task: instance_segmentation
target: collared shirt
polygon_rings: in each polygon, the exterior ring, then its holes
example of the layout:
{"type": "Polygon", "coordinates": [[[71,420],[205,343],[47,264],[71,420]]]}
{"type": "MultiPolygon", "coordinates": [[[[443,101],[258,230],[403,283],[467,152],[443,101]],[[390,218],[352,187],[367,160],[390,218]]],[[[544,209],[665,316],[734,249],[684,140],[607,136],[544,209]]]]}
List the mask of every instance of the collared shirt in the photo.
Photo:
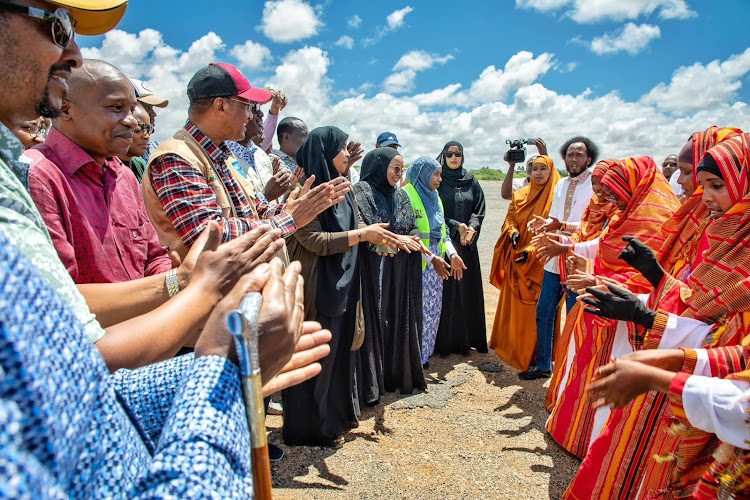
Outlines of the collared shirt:
{"type": "Polygon", "coordinates": [[[281,165],[285,167],[292,173],[298,166],[296,159],[280,150],[273,150],[273,153],[281,159],[281,165]]]}
{"type": "Polygon", "coordinates": [[[28,164],[31,160],[21,155],[24,149],[22,143],[0,122],[0,202],[0,233],[9,239],[34,266],[39,274],[46,279],[72,310],[76,317],[84,326],[85,334],[90,342],[97,342],[104,334],[104,330],[90,311],[86,302],[65,267],[60,260],[42,219],[27,190],[28,182],[28,164]],[[20,156],[22,161],[17,161],[20,156]]]}
{"type": "Polygon", "coordinates": [[[63,301],[21,253],[0,233],[0,315],[3,319],[3,334],[0,340],[0,370],[3,374],[0,395],[0,478],[4,497],[13,498],[252,498],[251,446],[237,367],[226,359],[214,356],[176,358],[133,371],[122,370],[111,376],[98,350],[84,339],[82,326],[63,301]]]}
{"type": "Polygon", "coordinates": [[[53,127],[44,142],[24,153],[33,160],[29,170],[29,187],[31,195],[43,218],[59,256],[76,283],[111,283],[127,281],[165,272],[172,268],[167,249],[160,245],[157,234],[147,215],[138,183],[133,174],[117,157],[107,158],[102,167],[77,144],[53,127]]]}
{"type": "Polygon", "coordinates": [[[273,167],[268,156],[253,143],[251,142],[246,146],[234,141],[226,141],[225,143],[230,150],[240,161],[244,177],[251,181],[257,195],[262,195],[265,201],[264,191],[266,183],[270,180],[273,175],[273,167]]]}
{"type": "MultiPolygon", "coordinates": [[[[574,178],[566,177],[555,186],[553,201],[549,213],[549,217],[554,217],[561,221],[568,223],[568,232],[574,232],[580,223],[583,214],[591,199],[593,192],[591,181],[590,170],[588,169],[574,178]]],[[[555,258],[550,260],[544,267],[545,270],[559,275],[559,259],[555,258]]]]}
{"type": "Polygon", "coordinates": [[[238,215],[234,218],[225,218],[205,177],[197,168],[176,154],[165,154],[155,159],[149,167],[152,185],[175,229],[187,247],[191,247],[208,222],[213,220],[222,225],[222,242],[229,241],[257,227],[266,225],[281,229],[283,237],[289,236],[297,229],[292,217],[284,211],[284,205],[271,205],[256,194],[255,204],[260,220],[254,218],[250,204],[224,162],[232,153],[224,143],[216,145],[191,122],[187,121],[184,129],[192,135],[208,154],[228,193],[238,215]]]}

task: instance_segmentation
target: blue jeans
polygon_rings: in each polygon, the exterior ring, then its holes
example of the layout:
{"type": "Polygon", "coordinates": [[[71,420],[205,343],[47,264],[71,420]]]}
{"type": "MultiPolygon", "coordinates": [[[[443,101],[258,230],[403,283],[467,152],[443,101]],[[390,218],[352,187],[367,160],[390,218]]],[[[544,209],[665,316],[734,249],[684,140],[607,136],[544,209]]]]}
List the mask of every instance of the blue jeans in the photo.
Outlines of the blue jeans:
{"type": "Polygon", "coordinates": [[[577,294],[562,286],[559,274],[545,271],[540,294],[538,301],[536,313],[537,338],[536,359],[536,366],[541,371],[551,371],[553,340],[554,332],[559,303],[565,292],[566,296],[566,309],[568,314],[576,302],[577,294]]]}

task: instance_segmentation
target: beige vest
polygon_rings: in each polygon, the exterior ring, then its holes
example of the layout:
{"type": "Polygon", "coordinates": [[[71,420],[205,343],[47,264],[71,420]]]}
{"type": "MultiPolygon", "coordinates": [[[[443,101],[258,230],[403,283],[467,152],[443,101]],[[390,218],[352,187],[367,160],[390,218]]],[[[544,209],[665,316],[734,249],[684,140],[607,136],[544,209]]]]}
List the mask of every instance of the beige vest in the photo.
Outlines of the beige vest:
{"type": "MultiPolygon", "coordinates": [[[[142,194],[148,215],[157,232],[161,244],[177,252],[183,259],[188,250],[166,214],[160,199],[153,188],[150,176],[150,166],[155,159],[166,154],[174,154],[184,159],[200,172],[216,196],[216,201],[221,210],[221,214],[223,218],[237,217],[236,208],[210,157],[195,139],[186,130],[181,129],[171,138],[160,144],[150,157],[141,185],[142,194]]],[[[236,171],[237,160],[232,154],[227,160],[226,164],[231,174],[242,190],[250,204],[254,217],[258,218],[255,202],[255,191],[250,181],[236,171]]]]}

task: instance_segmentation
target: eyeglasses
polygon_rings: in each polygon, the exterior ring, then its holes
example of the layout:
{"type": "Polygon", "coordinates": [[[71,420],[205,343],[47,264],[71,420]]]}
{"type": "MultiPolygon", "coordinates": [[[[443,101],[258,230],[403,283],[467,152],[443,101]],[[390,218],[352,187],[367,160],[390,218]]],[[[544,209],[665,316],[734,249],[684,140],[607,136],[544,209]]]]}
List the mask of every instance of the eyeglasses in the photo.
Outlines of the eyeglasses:
{"type": "Polygon", "coordinates": [[[245,101],[238,99],[230,97],[227,98],[227,99],[241,104],[245,107],[247,111],[252,113],[253,114],[257,114],[259,109],[259,104],[254,102],[245,101]]]}
{"type": "Polygon", "coordinates": [[[459,158],[463,156],[463,153],[461,152],[457,152],[447,151],[443,153],[446,158],[451,158],[455,155],[458,159],[459,158]]]}
{"type": "Polygon", "coordinates": [[[0,8],[26,15],[50,24],[52,39],[55,44],[64,50],[75,37],[75,31],[76,21],[65,9],[59,8],[53,13],[48,12],[37,8],[21,5],[3,0],[0,0],[0,8]]]}
{"type": "Polygon", "coordinates": [[[399,175],[406,170],[405,168],[397,167],[389,167],[391,166],[387,167],[392,170],[395,174],[399,175]]]}
{"type": "Polygon", "coordinates": [[[137,126],[136,127],[133,131],[136,135],[137,134],[144,132],[148,132],[149,135],[153,133],[154,129],[154,127],[143,122],[137,122],[137,126]]]}
{"type": "Polygon", "coordinates": [[[33,121],[21,124],[20,127],[22,129],[33,138],[40,137],[45,140],[48,133],[47,122],[37,122],[33,121]]]}

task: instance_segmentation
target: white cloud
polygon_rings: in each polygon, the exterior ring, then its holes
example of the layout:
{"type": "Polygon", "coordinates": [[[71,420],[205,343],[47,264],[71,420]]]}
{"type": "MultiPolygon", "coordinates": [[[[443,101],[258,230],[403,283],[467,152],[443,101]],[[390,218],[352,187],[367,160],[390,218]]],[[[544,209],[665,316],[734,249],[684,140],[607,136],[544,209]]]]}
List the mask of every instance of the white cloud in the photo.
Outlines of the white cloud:
{"type": "Polygon", "coordinates": [[[510,58],[503,69],[498,69],[493,65],[486,68],[472,84],[468,95],[469,101],[486,102],[505,99],[511,92],[534,82],[541,76],[549,71],[554,65],[553,55],[549,53],[544,53],[535,58],[532,52],[521,51],[510,58]]]}
{"type": "Polygon", "coordinates": [[[686,0],[516,0],[516,6],[520,8],[529,8],[545,12],[550,12],[565,9],[565,15],[580,23],[591,23],[606,20],[620,21],[630,19],[636,19],[642,16],[649,16],[656,12],[661,19],[686,19],[698,15],[688,7],[686,0]]]}
{"type": "Polygon", "coordinates": [[[229,53],[238,61],[238,65],[240,68],[257,69],[262,67],[267,59],[271,59],[271,52],[269,48],[253,41],[247,40],[244,44],[233,46],[229,53]]]}
{"type": "Polygon", "coordinates": [[[362,20],[360,16],[355,14],[355,15],[350,18],[347,22],[348,26],[353,29],[358,29],[362,22],[362,20]]]}
{"type": "Polygon", "coordinates": [[[612,36],[607,34],[593,39],[590,45],[591,50],[595,53],[600,55],[607,54],[612,54],[624,51],[634,55],[645,49],[652,40],[660,37],[660,27],[646,24],[637,25],[631,22],[626,24],[622,30],[612,36]]]}
{"type": "Polygon", "coordinates": [[[407,14],[413,11],[413,9],[410,5],[404,8],[393,12],[387,16],[387,22],[389,29],[394,30],[400,28],[404,23],[404,19],[407,14]]]}
{"type": "Polygon", "coordinates": [[[262,23],[262,32],[270,39],[279,43],[299,41],[316,35],[323,24],[313,7],[301,0],[269,0],[264,4],[262,23]]]}
{"type": "Polygon", "coordinates": [[[698,63],[678,68],[673,74],[669,84],[661,83],[642,98],[642,103],[677,112],[691,112],[699,110],[708,110],[731,100],[742,85],[742,80],[750,71],[750,47],[742,53],[732,56],[723,62],[715,60],[705,65],[698,63]]]}
{"type": "MultiPolygon", "coordinates": [[[[283,114],[301,117],[310,128],[335,124],[368,149],[373,147],[378,133],[389,129],[398,135],[406,162],[423,155],[435,157],[447,140],[458,139],[466,147],[466,163],[469,168],[502,167],[503,140],[509,138],[540,136],[544,138],[557,165],[563,166],[557,150],[567,138],[580,134],[589,136],[599,145],[602,157],[653,156],[659,163],[667,154],[679,152],[688,134],[712,125],[741,127],[750,123],[750,104],[735,102],[736,90],[750,72],[750,49],[724,60],[678,68],[668,84],[660,84],[638,101],[627,100],[615,91],[599,96],[588,90],[576,95],[560,93],[539,83],[538,78],[555,66],[552,54],[534,55],[520,51],[503,65],[503,71],[489,67],[463,82],[456,81],[424,93],[399,95],[383,92],[370,97],[372,86],[364,84],[349,91],[335,91],[328,76],[333,62],[320,47],[310,46],[275,55],[280,62],[266,81],[250,77],[251,83],[260,86],[269,84],[286,92],[290,102],[283,114]]],[[[186,84],[196,69],[209,62],[231,58],[219,37],[211,32],[195,41],[188,51],[181,51],[165,44],[160,34],[152,29],[139,33],[109,32],[97,48],[83,49],[86,57],[99,57],[117,64],[130,76],[149,81],[156,92],[170,99],[169,107],[159,111],[156,139],[163,140],[184,124],[187,114],[186,84]]],[[[418,64],[405,59],[403,71],[414,71],[418,64]]]]}
{"type": "Polygon", "coordinates": [[[352,49],[354,45],[354,41],[352,37],[344,35],[339,38],[335,45],[343,47],[347,49],[352,49]]]}
{"type": "Polygon", "coordinates": [[[431,54],[424,51],[414,50],[403,55],[393,67],[394,73],[387,77],[384,82],[384,88],[387,92],[396,93],[401,93],[409,91],[414,88],[414,81],[418,72],[423,71],[430,68],[436,64],[444,64],[453,58],[453,55],[439,56],[431,54]]]}
{"type": "Polygon", "coordinates": [[[321,112],[328,105],[331,86],[326,76],[330,62],[326,52],[317,47],[306,46],[300,49],[290,51],[283,59],[281,64],[276,68],[275,73],[268,83],[273,88],[282,90],[288,97],[290,102],[295,103],[295,106],[316,114],[321,112]]]}

